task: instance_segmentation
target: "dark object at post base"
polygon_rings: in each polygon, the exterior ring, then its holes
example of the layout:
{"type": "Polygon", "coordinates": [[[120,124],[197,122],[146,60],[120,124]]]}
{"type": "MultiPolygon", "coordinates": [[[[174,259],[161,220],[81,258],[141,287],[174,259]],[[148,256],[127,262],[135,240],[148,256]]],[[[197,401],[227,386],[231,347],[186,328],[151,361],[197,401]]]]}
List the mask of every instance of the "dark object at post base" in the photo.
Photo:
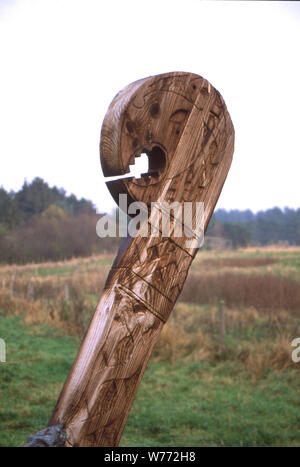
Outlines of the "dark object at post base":
{"type": "Polygon", "coordinates": [[[56,425],[50,426],[38,432],[34,435],[28,436],[28,443],[23,447],[64,447],[66,440],[66,432],[62,424],[58,424],[56,425]]]}

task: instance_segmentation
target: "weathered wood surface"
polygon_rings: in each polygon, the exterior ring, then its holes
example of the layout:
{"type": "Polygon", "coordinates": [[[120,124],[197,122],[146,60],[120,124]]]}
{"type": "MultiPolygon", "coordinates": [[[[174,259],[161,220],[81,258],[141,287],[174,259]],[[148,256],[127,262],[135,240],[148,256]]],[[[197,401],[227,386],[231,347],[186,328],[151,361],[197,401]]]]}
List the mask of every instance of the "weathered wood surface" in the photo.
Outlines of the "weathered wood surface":
{"type": "MultiPolygon", "coordinates": [[[[163,237],[160,232],[158,237],[150,236],[125,239],[114,263],[94,315],[48,425],[64,424],[67,438],[65,446],[117,446],[119,441],[138,387],[152,350],[184,284],[190,265],[197,251],[197,247],[186,248],[187,237],[163,237]]],[[[206,228],[226,178],[232,159],[234,143],[234,129],[222,97],[206,79],[194,74],[174,72],[143,79],[131,84],[116,95],[109,108],[102,126],[100,151],[104,175],[109,176],[127,173],[136,156],[146,151],[149,157],[149,173],[140,179],[131,178],[108,182],[108,186],[116,201],[120,193],[128,194],[128,201],[143,201],[149,206],[152,201],[178,202],[191,201],[204,202],[204,223],[206,228]]]]}

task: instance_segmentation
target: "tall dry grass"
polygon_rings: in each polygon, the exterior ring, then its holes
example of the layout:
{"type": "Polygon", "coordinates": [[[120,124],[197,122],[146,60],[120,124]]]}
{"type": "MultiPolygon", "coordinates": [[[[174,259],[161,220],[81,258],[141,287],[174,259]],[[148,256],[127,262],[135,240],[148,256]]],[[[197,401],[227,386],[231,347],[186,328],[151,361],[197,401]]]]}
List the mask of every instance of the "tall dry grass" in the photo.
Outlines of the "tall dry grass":
{"type": "Polygon", "coordinates": [[[295,335],[300,335],[300,320],[292,321],[289,313],[280,310],[275,318],[270,319],[270,316],[252,308],[247,308],[243,310],[235,309],[225,309],[226,328],[225,341],[225,349],[221,351],[220,344],[220,323],[218,313],[218,306],[199,307],[180,303],[176,305],[173,314],[163,328],[160,338],[154,350],[152,358],[156,361],[164,360],[174,363],[179,360],[188,366],[192,363],[201,362],[214,364],[221,360],[228,360],[239,363],[242,368],[250,373],[253,380],[258,379],[271,369],[282,370],[289,368],[299,369],[297,364],[292,362],[291,355],[292,349],[291,342],[295,335]]]}
{"type": "MultiPolygon", "coordinates": [[[[238,362],[255,378],[260,378],[270,367],[278,370],[296,366],[291,361],[291,340],[300,334],[300,292],[299,281],[283,276],[277,276],[267,271],[263,273],[255,269],[275,262],[265,258],[216,258],[208,255],[195,263],[191,270],[178,302],[163,330],[152,356],[153,360],[166,360],[173,363],[179,360],[184,363],[203,362],[214,363],[221,359],[228,359],[238,362]],[[218,307],[220,300],[224,301],[226,323],[225,350],[221,352],[220,341],[218,307]],[[249,340],[249,334],[253,335],[249,340]]],[[[10,315],[24,315],[28,324],[46,323],[55,326],[64,333],[75,334],[80,336],[84,334],[102,291],[110,268],[110,257],[101,256],[77,259],[55,263],[34,264],[22,266],[4,266],[0,268],[0,311],[10,315]]]]}
{"type": "Polygon", "coordinates": [[[66,333],[81,335],[85,332],[96,305],[97,301],[97,297],[101,295],[109,269],[109,265],[98,267],[98,273],[88,265],[80,273],[76,272],[71,274],[61,275],[50,275],[45,277],[28,274],[28,267],[22,275],[19,269],[15,275],[8,275],[0,290],[0,308],[6,315],[24,315],[25,319],[28,324],[40,324],[44,323],[52,325],[66,333]]]}
{"type": "Polygon", "coordinates": [[[299,281],[285,277],[281,277],[270,274],[239,274],[231,272],[217,274],[204,274],[194,273],[190,275],[186,283],[180,296],[179,300],[183,302],[202,304],[214,303],[216,301],[223,300],[227,307],[252,307],[265,310],[271,312],[279,310],[287,310],[300,316],[300,290],[299,281]]]}

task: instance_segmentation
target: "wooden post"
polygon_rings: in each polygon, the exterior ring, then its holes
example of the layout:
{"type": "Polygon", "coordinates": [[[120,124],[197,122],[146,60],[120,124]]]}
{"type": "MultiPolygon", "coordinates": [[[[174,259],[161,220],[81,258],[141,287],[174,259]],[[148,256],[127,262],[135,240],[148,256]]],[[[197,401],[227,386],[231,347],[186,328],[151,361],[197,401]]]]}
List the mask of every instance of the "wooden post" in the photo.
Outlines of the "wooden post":
{"type": "Polygon", "coordinates": [[[27,290],[27,299],[31,300],[34,299],[34,286],[32,282],[31,281],[28,283],[27,290]]]}
{"type": "Polygon", "coordinates": [[[225,349],[225,336],[226,330],[225,321],[224,302],[223,300],[220,300],[218,304],[219,319],[219,323],[220,343],[220,354],[223,355],[224,355],[225,349]]]}
{"type": "Polygon", "coordinates": [[[70,300],[70,293],[69,286],[66,282],[64,285],[64,300],[65,302],[69,302],[70,300]]]}
{"type": "Polygon", "coordinates": [[[14,283],[16,274],[14,271],[11,277],[10,286],[10,298],[13,299],[14,295],[14,283]]]}
{"type": "MultiPolygon", "coordinates": [[[[234,129],[223,99],[208,81],[195,74],[174,72],[143,79],[131,84],[117,94],[110,106],[103,122],[100,147],[102,168],[105,176],[115,176],[127,173],[136,156],[146,152],[149,159],[149,172],[138,179],[131,177],[107,182],[108,189],[118,203],[120,194],[126,194],[128,203],[139,201],[145,203],[148,217],[142,225],[149,231],[155,225],[155,234],[126,238],[122,244],[108,277],[104,291],[55,408],[47,429],[47,433],[53,429],[54,437],[63,430],[66,435],[64,446],[117,446],[123,430],[138,387],[152,350],[184,284],[190,266],[199,247],[199,235],[194,233],[191,243],[190,232],[177,237],[176,226],[187,226],[174,212],[171,216],[171,231],[166,237],[156,222],[158,205],[151,211],[151,202],[172,204],[177,201],[182,208],[184,202],[204,202],[203,224],[206,229],[226,178],[232,160],[234,141],[234,129]]],[[[195,208],[191,217],[196,221],[195,208]]]]}

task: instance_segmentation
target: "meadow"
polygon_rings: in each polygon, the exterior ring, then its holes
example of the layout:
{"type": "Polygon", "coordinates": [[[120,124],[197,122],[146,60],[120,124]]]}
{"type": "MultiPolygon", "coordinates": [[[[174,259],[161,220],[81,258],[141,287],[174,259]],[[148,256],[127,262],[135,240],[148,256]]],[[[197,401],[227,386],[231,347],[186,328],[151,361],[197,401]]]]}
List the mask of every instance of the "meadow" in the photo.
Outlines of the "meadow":
{"type": "MultiPolygon", "coordinates": [[[[300,336],[300,248],[255,248],[227,251],[201,251],[196,257],[183,290],[154,350],[140,387],[121,440],[121,446],[300,446],[300,363],[292,363],[292,339],[300,336]]],[[[6,341],[6,363],[0,363],[0,446],[20,446],[25,444],[28,435],[33,434],[46,426],[102,290],[113,259],[113,255],[100,255],[64,261],[35,264],[0,266],[0,337],[6,341]]]]}

